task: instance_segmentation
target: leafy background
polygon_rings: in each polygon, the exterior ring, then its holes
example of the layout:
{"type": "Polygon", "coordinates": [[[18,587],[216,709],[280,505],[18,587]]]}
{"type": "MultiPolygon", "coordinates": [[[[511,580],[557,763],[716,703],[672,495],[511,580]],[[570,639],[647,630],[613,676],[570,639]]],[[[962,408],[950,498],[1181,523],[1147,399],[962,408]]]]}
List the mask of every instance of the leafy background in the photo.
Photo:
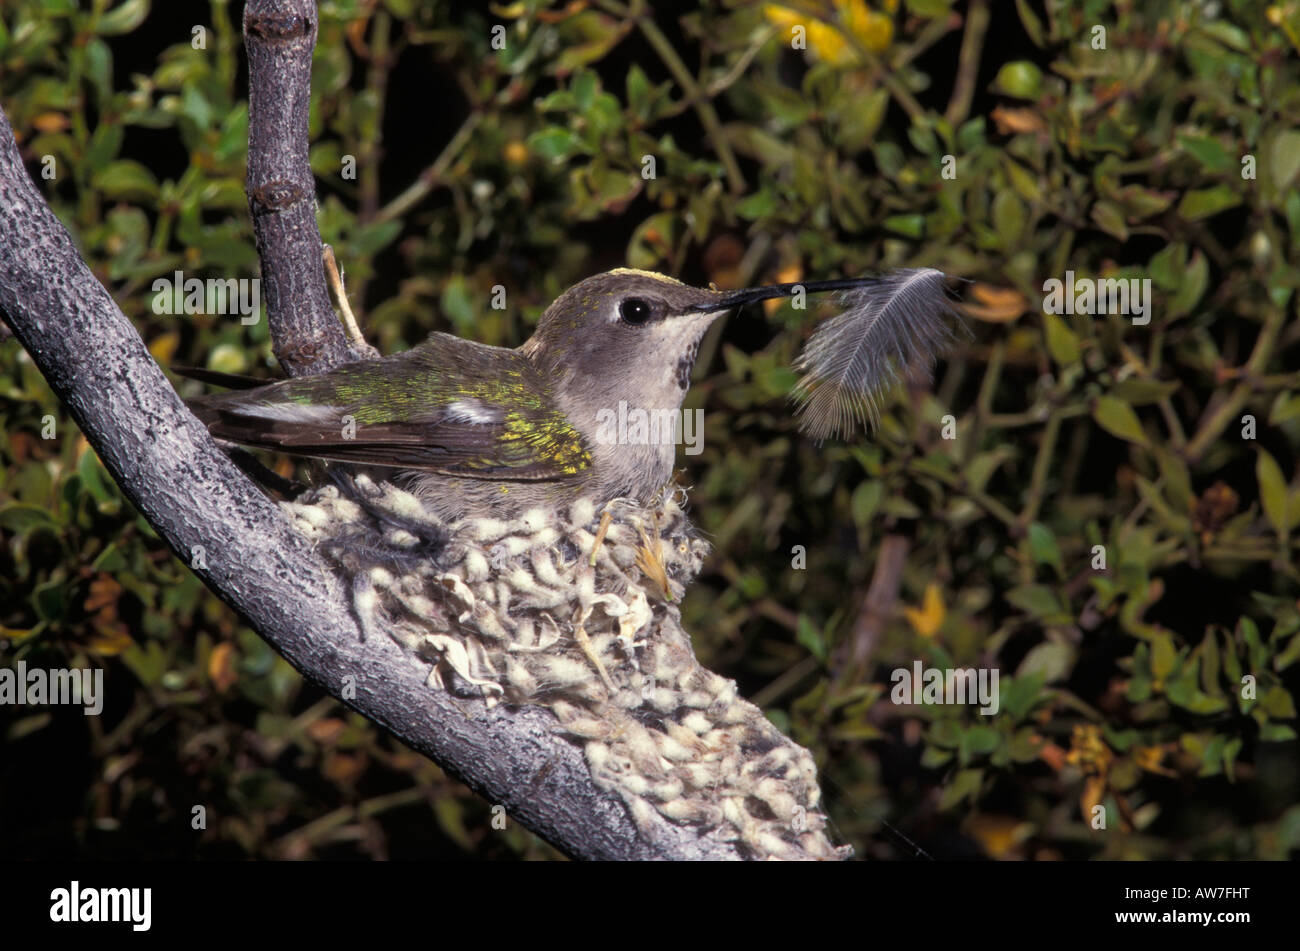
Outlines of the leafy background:
{"type": "MultiPolygon", "coordinates": [[[[681,458],[698,522],[717,549],[683,607],[699,653],[817,756],[837,837],[868,858],[909,856],[899,832],[937,858],[1285,858],[1300,850],[1300,761],[1294,729],[1300,635],[1296,561],[1300,507],[1300,335],[1295,290],[1300,268],[1300,4],[1244,2],[724,2],[692,7],[603,0],[487,6],[406,0],[324,0],[315,62],[311,132],[323,238],[335,246],[370,338],[387,353],[441,330],[513,347],[565,285],[625,263],[725,286],[931,265],[963,278],[973,335],[936,374],[897,395],[872,436],[816,447],[798,436],[789,410],[790,360],[821,314],[776,303],[731,317],[705,340],[688,404],[706,411],[704,454],[681,458]],[[995,666],[1003,672],[1001,712],[890,702],[890,671],[919,659],[928,666],[995,666]],[[1152,279],[1152,322],[1043,314],[1042,282],[1066,273],[1152,279]],[[1104,832],[1086,821],[1094,804],[1107,807],[1104,832]],[[509,308],[491,309],[495,284],[507,287],[509,308]],[[495,24],[506,27],[506,50],[489,45],[495,24]]],[[[556,857],[553,849],[517,827],[493,831],[486,803],[300,678],[186,570],[123,499],[15,341],[0,342],[0,660],[48,667],[103,666],[109,693],[101,718],[70,709],[0,708],[0,853],[12,857],[556,857]],[[205,832],[189,827],[195,804],[210,811],[205,832]]],[[[0,11],[0,96],[32,173],[90,264],[162,362],[274,375],[266,329],[223,316],[155,316],[149,286],[157,276],[255,277],[258,268],[243,191],[248,106],[240,4],[9,0],[0,11]]]]}

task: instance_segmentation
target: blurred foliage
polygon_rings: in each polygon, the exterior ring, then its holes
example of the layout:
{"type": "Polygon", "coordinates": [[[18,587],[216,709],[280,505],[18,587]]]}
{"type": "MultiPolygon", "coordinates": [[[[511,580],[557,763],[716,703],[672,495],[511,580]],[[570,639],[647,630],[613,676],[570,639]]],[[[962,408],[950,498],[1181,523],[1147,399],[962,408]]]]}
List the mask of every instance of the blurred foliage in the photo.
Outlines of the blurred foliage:
{"type": "MultiPolygon", "coordinates": [[[[869,858],[905,855],[884,819],[939,858],[1284,858],[1300,849],[1300,761],[1294,729],[1299,643],[1300,322],[1294,319],[1300,267],[1300,3],[1194,2],[729,1],[683,12],[637,0],[497,5],[322,0],[310,126],[323,238],[335,246],[370,337],[389,352],[437,329],[516,346],[559,290],[586,275],[624,263],[724,286],[930,265],[965,278],[974,340],[890,404],[871,437],[819,447],[798,438],[787,402],[792,357],[821,314],[779,303],[720,322],[704,341],[688,405],[706,411],[704,454],[683,458],[696,516],[717,550],[683,607],[699,653],[817,755],[837,834],[869,858]],[[1078,276],[1151,279],[1152,321],[1044,314],[1043,281],[1078,276]],[[1000,668],[1001,710],[890,702],[892,671],[923,665],[1000,668]],[[495,284],[508,288],[509,308],[490,306],[495,284]],[[1096,804],[1107,807],[1104,832],[1088,822],[1096,804]]],[[[109,701],[101,718],[66,709],[0,711],[0,848],[14,856],[554,856],[522,830],[492,831],[487,804],[300,679],[177,561],[123,499],[15,342],[0,343],[0,622],[6,664],[105,667],[109,701]],[[189,828],[196,804],[209,808],[206,832],[189,828]]],[[[161,317],[150,309],[152,281],[167,276],[255,277],[258,267],[243,194],[248,95],[237,6],[12,0],[0,11],[0,94],[34,178],[160,362],[272,374],[267,328],[216,315],[161,317]]]]}

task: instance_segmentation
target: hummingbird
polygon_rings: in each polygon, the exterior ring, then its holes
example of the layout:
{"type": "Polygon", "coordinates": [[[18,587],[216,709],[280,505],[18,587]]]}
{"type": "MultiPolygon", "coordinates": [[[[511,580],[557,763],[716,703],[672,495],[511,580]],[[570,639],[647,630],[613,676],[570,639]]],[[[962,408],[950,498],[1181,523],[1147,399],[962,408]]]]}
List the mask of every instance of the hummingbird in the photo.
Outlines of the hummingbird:
{"type": "Polygon", "coordinates": [[[404,353],[343,365],[330,371],[187,401],[213,437],[231,443],[351,465],[395,470],[394,478],[447,524],[469,517],[511,518],[533,507],[560,505],[584,496],[600,505],[619,497],[648,502],[672,477],[676,449],[672,438],[625,440],[610,438],[609,419],[622,408],[643,409],[650,419],[677,413],[688,390],[702,336],[720,315],[756,301],[830,291],[840,292],[846,310],[813,335],[795,367],[807,371],[795,395],[808,416],[807,430],[820,439],[874,413],[874,398],[885,385],[913,366],[931,364],[952,336],[946,317],[952,313],[941,272],[931,269],[898,270],[886,276],[760,286],[737,290],[693,287],[653,271],[619,268],[584,279],[564,292],[544,311],[533,335],[516,349],[491,346],[439,332],[404,353]]]}

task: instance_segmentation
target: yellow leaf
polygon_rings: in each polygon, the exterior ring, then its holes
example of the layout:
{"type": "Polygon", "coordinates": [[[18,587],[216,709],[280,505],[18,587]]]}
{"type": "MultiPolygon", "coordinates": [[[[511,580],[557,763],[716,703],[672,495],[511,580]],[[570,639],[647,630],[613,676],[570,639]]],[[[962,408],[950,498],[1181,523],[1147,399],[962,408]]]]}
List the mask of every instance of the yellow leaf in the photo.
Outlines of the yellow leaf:
{"type": "Polygon", "coordinates": [[[791,9],[775,4],[764,4],[764,14],[768,21],[774,25],[789,29],[803,22],[807,17],[802,15],[791,9]]]}
{"type": "Polygon", "coordinates": [[[148,346],[149,351],[157,363],[165,366],[170,364],[180,342],[180,335],[174,331],[169,331],[161,334],[153,339],[148,346]]]}
{"type": "Polygon", "coordinates": [[[1033,834],[1035,828],[1032,824],[1011,816],[985,815],[974,815],[965,824],[965,831],[979,843],[990,858],[1001,859],[1015,856],[1011,854],[1013,850],[1033,834]]]}
{"type": "Polygon", "coordinates": [[[1093,813],[1096,806],[1101,805],[1106,791],[1106,780],[1104,776],[1092,776],[1086,780],[1080,796],[1080,806],[1084,822],[1091,823],[1093,819],[1093,813]]]}
{"type": "Polygon", "coordinates": [[[925,638],[932,638],[945,620],[946,611],[939,585],[932,582],[926,588],[921,609],[904,607],[903,613],[917,634],[925,638]]]}
{"type": "MultiPolygon", "coordinates": [[[[797,283],[803,278],[803,271],[800,261],[785,266],[779,270],[775,276],[774,283],[797,283]]],[[[769,316],[784,303],[782,299],[771,299],[763,302],[765,314],[769,316]]]]}
{"type": "Polygon", "coordinates": [[[208,674],[218,692],[225,693],[238,681],[238,673],[234,646],[228,642],[221,642],[214,647],[208,660],[208,674]]]}
{"type": "Polygon", "coordinates": [[[971,296],[975,302],[962,305],[962,309],[971,317],[988,322],[1007,323],[1015,320],[1029,308],[1029,303],[1023,294],[1013,288],[1000,287],[983,283],[977,283],[971,286],[971,296]]]}
{"type": "Polygon", "coordinates": [[[841,21],[848,29],[869,51],[878,52],[889,47],[893,37],[893,22],[890,17],[870,10],[863,0],[837,0],[836,4],[841,21]]]}
{"type": "Polygon", "coordinates": [[[841,65],[852,63],[855,58],[844,37],[836,27],[819,21],[808,23],[807,38],[810,50],[823,60],[832,64],[841,65]]]}
{"type": "Polygon", "coordinates": [[[1047,124],[1041,115],[1032,109],[1028,108],[1010,108],[1002,106],[997,106],[992,110],[991,115],[997,127],[999,133],[1003,135],[1034,132],[1046,132],[1047,124]]]}
{"type": "Polygon", "coordinates": [[[1142,769],[1153,773],[1176,778],[1177,773],[1161,764],[1167,750],[1165,746],[1158,745],[1146,747],[1137,747],[1132,754],[1134,762],[1142,769]]]}
{"type": "Polygon", "coordinates": [[[98,622],[93,625],[93,631],[86,639],[84,643],[88,652],[100,656],[115,656],[135,645],[123,623],[112,623],[98,622]]]}

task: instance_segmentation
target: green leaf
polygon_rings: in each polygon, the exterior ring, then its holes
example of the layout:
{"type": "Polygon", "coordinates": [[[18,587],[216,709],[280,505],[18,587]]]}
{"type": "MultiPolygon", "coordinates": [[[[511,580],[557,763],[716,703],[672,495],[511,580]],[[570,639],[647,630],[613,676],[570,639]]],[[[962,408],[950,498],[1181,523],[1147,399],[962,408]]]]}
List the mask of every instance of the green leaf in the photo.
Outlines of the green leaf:
{"type": "Polygon", "coordinates": [[[581,147],[576,135],[568,129],[556,126],[552,126],[529,135],[526,144],[529,150],[543,159],[555,162],[559,162],[571,156],[581,147]]]}
{"type": "Polygon", "coordinates": [[[883,227],[898,234],[914,239],[920,239],[924,236],[925,224],[925,216],[918,214],[891,215],[882,222],[883,227]]]}
{"type": "Polygon", "coordinates": [[[475,323],[476,315],[470,296],[467,283],[463,275],[455,275],[447,283],[441,295],[440,304],[441,311],[458,327],[471,327],[475,323]]]}
{"type": "Polygon", "coordinates": [[[132,32],[141,24],[149,13],[150,5],[149,0],[127,0],[100,17],[95,26],[96,32],[102,35],[117,35],[132,32]]]}
{"type": "Polygon", "coordinates": [[[1077,363],[1080,357],[1080,349],[1077,337],[1062,318],[1057,315],[1043,312],[1047,346],[1054,361],[1061,367],[1069,366],[1077,363]]]}
{"type": "Polygon", "coordinates": [[[821,631],[806,615],[800,614],[797,622],[796,641],[820,661],[825,662],[827,655],[826,644],[821,631]]]}
{"type": "Polygon", "coordinates": [[[1185,244],[1175,242],[1168,245],[1151,257],[1149,269],[1153,283],[1164,291],[1175,291],[1181,284],[1187,264],[1188,249],[1185,244]]]}
{"type": "Polygon", "coordinates": [[[1184,218],[1193,221],[1212,216],[1239,204],[1241,200],[1239,195],[1226,185],[1219,185],[1210,188],[1188,191],[1178,205],[1178,213],[1184,218]]]}
{"type": "Polygon", "coordinates": [[[1053,683],[1067,678],[1074,664],[1077,652],[1072,645],[1053,641],[1047,641],[1037,645],[1029,651],[1021,662],[1015,673],[1015,678],[1041,678],[1044,683],[1053,683]]]}
{"type": "Polygon", "coordinates": [[[402,231],[403,223],[400,219],[364,225],[348,238],[349,248],[360,257],[370,257],[389,245],[402,231]]]}
{"type": "Polygon", "coordinates": [[[1064,575],[1064,570],[1060,551],[1054,535],[1049,528],[1041,523],[1035,522],[1029,526],[1027,536],[1031,554],[1037,563],[1050,565],[1056,569],[1058,575],[1064,575]]]}
{"type": "Polygon", "coordinates": [[[1156,402],[1171,395],[1183,386],[1178,381],[1163,381],[1130,377],[1121,381],[1112,388],[1111,395],[1132,406],[1145,405],[1156,402]]]}
{"type": "Polygon", "coordinates": [[[1287,486],[1280,468],[1272,457],[1267,451],[1260,449],[1257,454],[1256,472],[1264,514],[1278,536],[1285,538],[1288,533],[1289,527],[1287,486]]]}
{"type": "Polygon", "coordinates": [[[1115,203],[1103,200],[1094,204],[1090,212],[1091,217],[1101,230],[1121,241],[1126,241],[1129,233],[1128,228],[1123,211],[1115,203]]]}
{"type": "Polygon", "coordinates": [[[832,731],[832,735],[836,740],[853,742],[854,741],[869,741],[881,739],[884,735],[880,729],[866,722],[838,724],[832,731]]]}
{"type": "Polygon", "coordinates": [[[1151,638],[1151,652],[1150,667],[1153,674],[1158,680],[1165,680],[1174,668],[1177,658],[1177,651],[1171,636],[1168,632],[1160,631],[1151,638]]]}
{"type": "Polygon", "coordinates": [[[1272,405],[1268,419],[1269,425],[1274,426],[1293,419],[1300,418],[1300,393],[1279,392],[1272,405]]]}
{"type": "Polygon", "coordinates": [[[623,38],[630,23],[625,27],[613,18],[592,10],[586,10],[569,19],[566,24],[567,32],[576,36],[566,36],[567,42],[558,58],[554,62],[554,72],[558,75],[565,75],[579,68],[604,58],[623,38]],[[573,42],[574,39],[585,39],[587,42],[573,42]]]}
{"type": "Polygon", "coordinates": [[[1094,419],[1106,431],[1119,438],[1142,445],[1147,445],[1147,437],[1135,412],[1128,404],[1112,396],[1102,396],[1097,400],[1092,413],[1094,419]]]}
{"type": "Polygon", "coordinates": [[[1043,585],[1025,585],[1013,589],[1006,594],[1007,601],[1033,617],[1045,620],[1050,618],[1069,617],[1060,601],[1051,589],[1043,585]]]}
{"type": "Polygon", "coordinates": [[[884,493],[883,484],[877,480],[870,480],[862,483],[855,489],[851,501],[851,509],[855,524],[860,528],[867,528],[879,507],[884,493]]]}
{"type": "Polygon", "coordinates": [[[627,251],[628,266],[644,269],[654,269],[669,258],[683,229],[680,217],[676,212],[660,212],[645,219],[635,230],[627,251]]]}
{"type": "Polygon", "coordinates": [[[115,513],[120,507],[120,501],[112,486],[112,483],[95,453],[88,450],[82,454],[77,470],[86,489],[95,500],[100,511],[109,514],[115,513]]]}
{"type": "Polygon", "coordinates": [[[626,95],[629,108],[634,115],[644,117],[649,115],[649,101],[652,88],[650,81],[642,68],[634,62],[629,68],[626,77],[626,95]]]}
{"type": "Polygon", "coordinates": [[[1232,152],[1217,139],[1192,135],[1178,135],[1177,139],[1183,149],[1199,162],[1205,170],[1217,174],[1235,171],[1238,165],[1238,156],[1232,152]]]}
{"type": "Polygon", "coordinates": [[[1227,742],[1223,749],[1223,764],[1224,770],[1230,781],[1235,781],[1235,761],[1243,746],[1242,738],[1238,737],[1227,742]]]}
{"type": "Polygon", "coordinates": [[[1274,656],[1273,666],[1276,671],[1283,671],[1293,663],[1300,659],[1300,634],[1295,634],[1285,648],[1274,656]]]}
{"type": "Polygon", "coordinates": [[[1266,742],[1287,742],[1296,739],[1297,734],[1293,728],[1284,724],[1272,723],[1265,723],[1260,728],[1260,739],[1266,742]]]}
{"type": "Polygon", "coordinates": [[[1002,707],[1011,718],[1017,720],[1024,718],[1041,698],[1041,691],[1046,682],[1047,673],[1041,670],[1026,676],[1014,676],[1002,691],[1002,707]]]}
{"type": "Polygon", "coordinates": [[[1017,11],[1026,34],[1034,45],[1040,48],[1044,47],[1044,30],[1041,21],[1030,5],[1029,0],[1016,0],[1017,11]]]}
{"type": "Polygon", "coordinates": [[[1198,248],[1192,255],[1185,269],[1180,272],[1177,279],[1176,291],[1169,303],[1167,313],[1170,319],[1190,313],[1202,297],[1208,284],[1208,261],[1198,248]]]}
{"type": "Polygon", "coordinates": [[[125,134],[125,129],[118,123],[100,123],[92,134],[86,154],[86,160],[90,167],[94,169],[103,167],[116,157],[121,147],[125,134]]]}
{"type": "Polygon", "coordinates": [[[947,810],[969,797],[973,799],[977,795],[983,780],[983,769],[964,769],[958,771],[954,777],[944,789],[939,804],[939,810],[947,810]]]}
{"type": "Polygon", "coordinates": [[[980,725],[972,727],[965,731],[959,748],[961,753],[965,756],[988,754],[997,748],[1000,744],[1002,736],[994,727],[980,725]]]}
{"type": "Polygon", "coordinates": [[[1013,191],[1003,190],[995,196],[992,206],[992,219],[995,230],[1001,242],[1001,247],[1010,249],[1015,246],[1024,230],[1026,215],[1023,204],[1013,191]]]}
{"type": "Polygon", "coordinates": [[[1165,493],[1178,510],[1185,514],[1191,512],[1196,500],[1191,484],[1190,475],[1186,462],[1179,456],[1163,447],[1156,447],[1155,452],[1159,468],[1165,484],[1165,493]]]}
{"type": "Polygon", "coordinates": [[[771,189],[765,188],[748,196],[737,203],[734,209],[739,216],[749,220],[756,220],[764,218],[772,214],[776,207],[776,198],[771,189]]]}
{"type": "Polygon", "coordinates": [[[573,93],[575,110],[584,114],[591,106],[599,89],[599,78],[593,71],[584,69],[574,74],[570,87],[573,93]]]}
{"type": "Polygon", "coordinates": [[[1300,131],[1289,129],[1279,133],[1272,143],[1269,156],[1271,179],[1276,190],[1280,193],[1284,191],[1292,184],[1300,170],[1300,131]]]}
{"type": "Polygon", "coordinates": [[[1270,688],[1261,698],[1261,704],[1273,719],[1290,719],[1296,717],[1296,708],[1291,694],[1281,684],[1270,688]]]}
{"type": "Polygon", "coordinates": [[[920,759],[920,764],[923,768],[930,769],[939,768],[953,759],[953,752],[946,751],[934,746],[927,745],[920,759]]]}
{"type": "Polygon", "coordinates": [[[92,175],[92,185],[103,192],[105,196],[113,200],[136,201],[148,201],[158,198],[159,186],[153,174],[144,165],[132,160],[123,159],[112,162],[92,175]]]}
{"type": "Polygon", "coordinates": [[[36,527],[60,530],[60,525],[48,509],[34,505],[22,503],[13,503],[0,508],[0,527],[15,534],[22,534],[36,527]]]}
{"type": "Polygon", "coordinates": [[[60,579],[55,579],[39,585],[33,590],[31,601],[37,615],[41,620],[53,623],[59,622],[63,619],[67,604],[66,582],[60,579]]]}

